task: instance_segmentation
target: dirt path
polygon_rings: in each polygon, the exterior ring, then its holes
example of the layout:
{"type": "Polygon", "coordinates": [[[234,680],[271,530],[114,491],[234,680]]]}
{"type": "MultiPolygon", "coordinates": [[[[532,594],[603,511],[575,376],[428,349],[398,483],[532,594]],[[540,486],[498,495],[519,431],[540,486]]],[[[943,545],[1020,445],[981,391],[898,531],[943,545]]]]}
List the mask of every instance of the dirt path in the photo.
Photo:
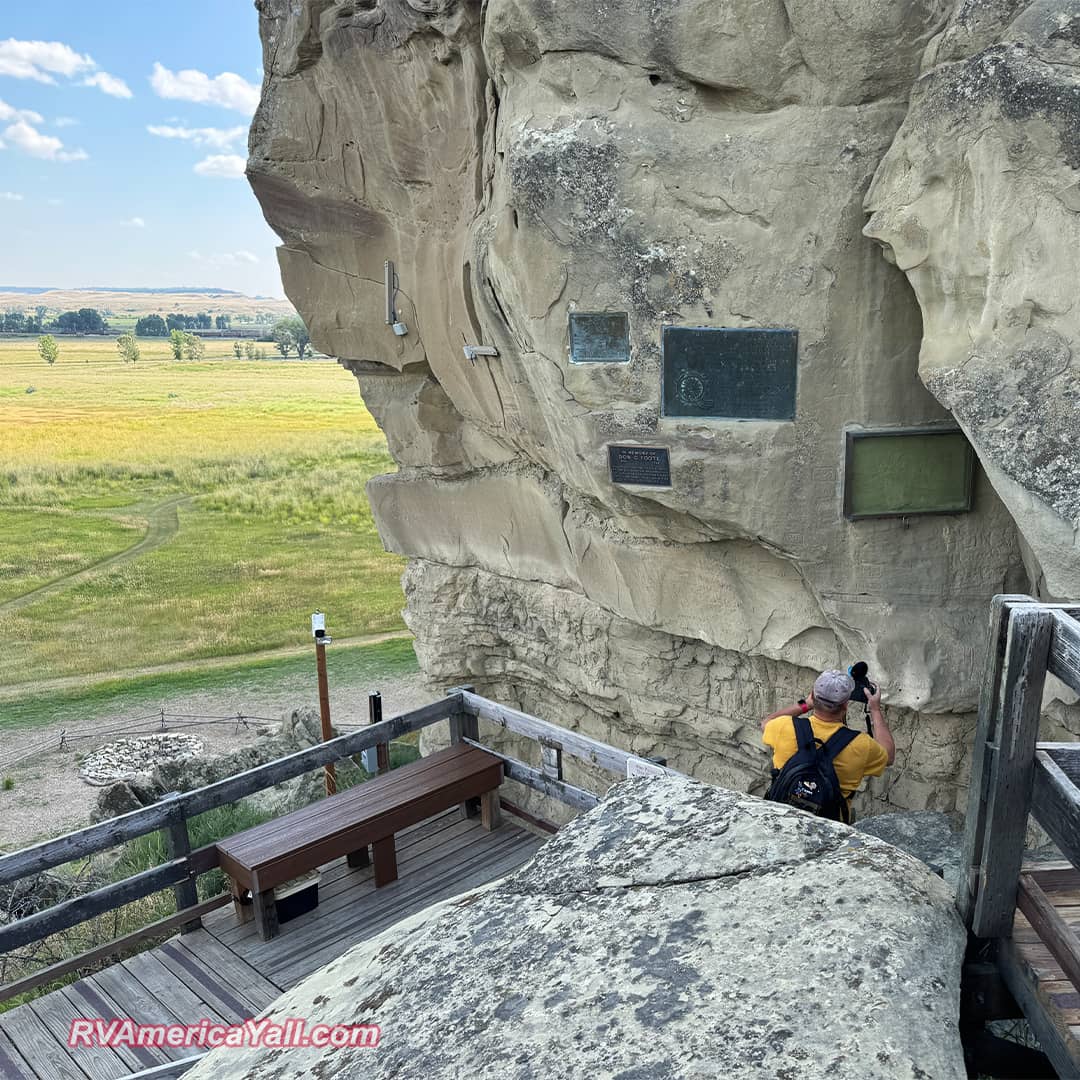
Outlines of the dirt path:
{"type": "MultiPolygon", "coordinates": [[[[238,655],[172,662],[160,665],[71,676],[0,686],[0,701],[21,699],[31,693],[80,689],[100,682],[182,672],[202,671],[243,665],[265,660],[282,659],[309,654],[311,645],[283,647],[238,655]]],[[[411,638],[412,634],[407,629],[351,638],[333,638],[333,644],[340,647],[370,645],[392,640],[411,638]]]]}
{"type": "Polygon", "coordinates": [[[101,572],[136,558],[161,546],[173,538],[179,530],[178,508],[191,501],[194,496],[175,496],[152,508],[147,514],[148,528],[143,538],[131,547],[80,570],[53,580],[22,595],[0,603],[0,616],[10,614],[34,603],[51,593],[63,590],[95,576],[101,572]]]}

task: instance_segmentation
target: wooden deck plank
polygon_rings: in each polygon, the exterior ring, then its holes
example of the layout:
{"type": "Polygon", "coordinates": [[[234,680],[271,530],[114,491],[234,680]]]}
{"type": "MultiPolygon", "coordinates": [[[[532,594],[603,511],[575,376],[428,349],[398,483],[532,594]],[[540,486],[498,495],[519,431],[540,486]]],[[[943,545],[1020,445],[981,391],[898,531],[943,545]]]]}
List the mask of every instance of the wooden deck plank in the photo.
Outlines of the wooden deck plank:
{"type": "Polygon", "coordinates": [[[31,1070],[30,1066],[4,1032],[0,1029],[0,1077],[6,1078],[10,1077],[14,1080],[36,1080],[35,1073],[31,1070]]]}
{"type": "Polygon", "coordinates": [[[67,1055],[94,1080],[117,1080],[130,1074],[131,1070],[128,1063],[113,1048],[96,1046],[72,1048],[66,1044],[73,1020],[88,1018],[87,1013],[64,994],[48,994],[33,1000],[29,1006],[62,1047],[67,1055]]]}
{"type": "Polygon", "coordinates": [[[87,1080],[88,1074],[73,1061],[65,1046],[61,1045],[37,1015],[25,1004],[0,1014],[0,1028],[25,1060],[32,1065],[35,1076],[41,1080],[87,1080]]]}
{"type": "MultiPolygon", "coordinates": [[[[148,991],[121,966],[113,966],[96,973],[88,981],[106,991],[128,1017],[140,1024],[161,1024],[170,1025],[179,1023],[181,1019],[165,1004],[148,991]]],[[[190,1051],[182,1048],[160,1047],[161,1052],[170,1060],[178,1060],[190,1055],[190,1051]]]]}
{"type": "Polygon", "coordinates": [[[247,999],[245,995],[234,987],[223,984],[218,974],[212,970],[197,956],[173,942],[167,942],[153,954],[173,975],[179,979],[200,998],[231,1023],[237,1023],[256,1015],[261,1009],[247,999]]]}
{"type": "Polygon", "coordinates": [[[283,988],[250,964],[246,959],[219,942],[204,930],[173,939],[173,943],[195,955],[226,980],[249,1001],[258,1006],[260,1011],[266,1004],[280,996],[283,988]]]}
{"type": "MultiPolygon", "coordinates": [[[[83,1015],[92,1018],[100,1018],[105,1020],[126,1019],[124,1011],[106,992],[85,978],[60,990],[83,1015]]],[[[163,1051],[152,1048],[118,1046],[114,1048],[119,1057],[128,1064],[130,1071],[135,1072],[163,1064],[169,1060],[163,1051]]]]}
{"type": "Polygon", "coordinates": [[[354,914],[331,935],[323,935],[321,944],[312,941],[304,951],[289,958],[275,958],[275,981],[293,985],[329,962],[346,949],[379,933],[398,922],[438,901],[444,900],[502,876],[526,862],[534,854],[531,845],[511,842],[496,852],[488,851],[465,867],[458,866],[446,873],[430,879],[394,903],[386,903],[373,910],[370,904],[357,905],[362,914],[354,914]]]}
{"type": "Polygon", "coordinates": [[[226,1022],[226,1017],[202,997],[192,992],[190,988],[167,968],[154,952],[145,952],[124,961],[122,967],[144,987],[161,1001],[167,1004],[170,1010],[186,1024],[193,1024],[205,1019],[220,1023],[226,1022]]]}

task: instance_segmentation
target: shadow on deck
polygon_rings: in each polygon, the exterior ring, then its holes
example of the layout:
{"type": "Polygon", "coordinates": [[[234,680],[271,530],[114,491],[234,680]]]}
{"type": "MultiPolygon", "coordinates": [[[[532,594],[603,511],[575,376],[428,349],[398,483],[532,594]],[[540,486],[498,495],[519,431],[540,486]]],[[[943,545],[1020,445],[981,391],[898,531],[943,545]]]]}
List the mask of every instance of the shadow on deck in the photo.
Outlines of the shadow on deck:
{"type": "Polygon", "coordinates": [[[130,1018],[142,1024],[195,1024],[204,1019],[232,1023],[257,1014],[282,993],[356,944],[435,903],[501,877],[527,861],[544,841],[505,818],[497,831],[485,832],[477,819],[465,819],[455,808],[398,834],[398,880],[375,891],[372,867],[349,869],[342,858],[323,867],[317,908],[285,924],[279,937],[262,942],[252,921],[240,925],[230,906],[204,917],[204,929],[170,939],[162,945],[0,1015],[0,1076],[5,1080],[111,1080],[193,1056],[192,1049],[68,1048],[70,1022],[77,1018],[130,1018]]]}

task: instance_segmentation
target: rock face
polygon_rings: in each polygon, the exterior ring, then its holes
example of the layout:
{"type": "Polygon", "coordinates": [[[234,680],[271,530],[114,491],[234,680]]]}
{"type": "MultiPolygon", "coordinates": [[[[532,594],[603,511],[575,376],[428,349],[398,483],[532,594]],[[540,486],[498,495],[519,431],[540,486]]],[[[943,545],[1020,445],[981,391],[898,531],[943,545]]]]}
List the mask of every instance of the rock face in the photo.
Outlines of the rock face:
{"type": "Polygon", "coordinates": [[[312,1023],[379,1024],[383,1032],[378,1050],[219,1050],[188,1074],[192,1080],[290,1080],[360,1076],[548,1080],[737,1077],[965,1077],[957,1028],[960,966],[966,938],[947,886],[920,863],[878,840],[792,810],[680,778],[623,781],[591,812],[560,831],[527,865],[499,882],[437,905],[350,951],[277,1000],[264,1015],[309,1017],[312,1023]]]}
{"type": "MultiPolygon", "coordinates": [[[[1032,409],[1076,410],[1069,376],[1041,382],[1072,333],[1059,318],[1061,340],[1029,365],[967,365],[967,352],[928,373],[920,305],[932,340],[955,306],[941,283],[912,286],[863,231],[870,180],[873,236],[887,241],[910,230],[890,209],[904,191],[896,147],[923,140],[908,101],[925,53],[940,64],[997,40],[1004,24],[983,0],[957,6],[945,0],[615,0],[569,6],[545,0],[260,0],[267,78],[252,132],[249,178],[279,236],[283,281],[321,348],[342,358],[386,434],[400,470],[368,486],[386,546],[410,557],[407,616],[427,676],[443,686],[471,682],[482,692],[626,747],[665,754],[675,768],[741,789],[764,783],[759,717],[805,693],[816,670],[865,659],[888,689],[900,765],[871,789],[884,805],[952,811],[959,806],[983,656],[987,603],[995,592],[1068,585],[1072,509],[1051,493],[1069,468],[1053,429],[1032,434],[1032,409]],[[798,331],[798,388],[793,421],[692,419],[662,415],[663,326],[787,327],[798,331]],[[949,423],[952,408],[981,456],[971,513],[851,521],[843,513],[845,431],[949,423]],[[628,363],[575,363],[568,352],[571,313],[626,312],[630,335],[628,363]],[[671,487],[613,484],[607,465],[610,444],[640,444],[669,450],[671,487]],[[387,325],[384,261],[395,263],[394,316],[408,328],[401,337],[387,325]],[[464,344],[494,347],[499,355],[465,358],[464,344]]],[[[1043,267],[1047,297],[1030,306],[1037,339],[1071,279],[1043,267]]],[[[1034,104],[1015,122],[1048,152],[1056,142],[1034,104]]],[[[978,244],[964,228],[933,220],[933,244],[978,244]]],[[[1035,207],[1018,172],[988,180],[1035,207]]],[[[978,204],[991,227],[1012,205],[978,204]]],[[[1078,728],[1075,710],[1060,708],[1054,723],[1078,728]]],[[[972,134],[984,106],[971,102],[972,134]]]]}
{"type": "Polygon", "coordinates": [[[963,0],[927,55],[908,115],[878,172],[866,202],[873,214],[865,233],[886,245],[890,258],[907,273],[923,311],[924,333],[920,357],[920,378],[968,431],[990,480],[1021,529],[1029,572],[1047,594],[1062,598],[1080,597],[1080,559],[1076,540],[1080,521],[1080,453],[1076,445],[1080,407],[1080,317],[1072,284],[1080,264],[1080,8],[1079,0],[963,0]]]}

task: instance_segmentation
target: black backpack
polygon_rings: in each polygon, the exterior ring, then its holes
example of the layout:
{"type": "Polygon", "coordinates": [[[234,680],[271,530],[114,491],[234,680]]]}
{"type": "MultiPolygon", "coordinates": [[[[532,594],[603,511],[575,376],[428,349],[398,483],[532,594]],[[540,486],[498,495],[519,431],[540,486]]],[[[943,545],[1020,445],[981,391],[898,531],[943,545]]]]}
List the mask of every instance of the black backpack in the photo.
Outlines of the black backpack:
{"type": "Polygon", "coordinates": [[[805,716],[793,717],[798,750],[780,769],[772,769],[773,781],[764,799],[787,804],[820,816],[845,822],[849,821],[849,809],[835,772],[834,761],[838,754],[856,738],[858,733],[844,725],[824,743],[814,735],[810,721],[805,716]]]}

